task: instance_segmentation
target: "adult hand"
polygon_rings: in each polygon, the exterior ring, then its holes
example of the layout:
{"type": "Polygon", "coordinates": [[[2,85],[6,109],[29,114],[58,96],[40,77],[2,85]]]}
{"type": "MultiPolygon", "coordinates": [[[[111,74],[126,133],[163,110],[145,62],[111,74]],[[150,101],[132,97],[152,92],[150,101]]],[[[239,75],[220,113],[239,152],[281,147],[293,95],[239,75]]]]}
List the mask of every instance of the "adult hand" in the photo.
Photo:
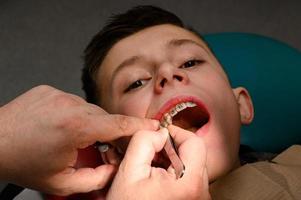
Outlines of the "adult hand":
{"type": "Polygon", "coordinates": [[[84,148],[98,141],[107,142],[123,136],[128,136],[140,129],[144,129],[157,130],[159,125],[157,121],[136,118],[117,115],[110,115],[97,106],[86,102],[81,98],[75,95],[69,94],[48,86],[38,86],[18,97],[6,105],[0,108],[0,180],[14,183],[23,186],[39,190],[48,193],[60,195],[67,195],[80,192],[88,192],[94,190],[103,188],[112,177],[116,169],[113,165],[102,165],[96,168],[84,168],[76,169],[75,165],[78,153],[78,149],[84,148]]]}
{"type": "Polygon", "coordinates": [[[157,132],[151,131],[140,131],[134,134],[133,138],[131,140],[124,158],[120,165],[108,194],[107,200],[128,200],[145,199],[143,200],[154,199],[166,200],[169,199],[187,199],[191,200],[202,199],[210,199],[207,170],[206,169],[206,149],[201,137],[198,137],[192,133],[174,126],[169,126],[169,130],[179,148],[179,155],[185,166],[185,172],[182,178],[176,179],[174,171],[172,167],[167,169],[152,167],[151,163],[156,153],[162,150],[167,139],[167,130],[163,129],[157,132]]]}

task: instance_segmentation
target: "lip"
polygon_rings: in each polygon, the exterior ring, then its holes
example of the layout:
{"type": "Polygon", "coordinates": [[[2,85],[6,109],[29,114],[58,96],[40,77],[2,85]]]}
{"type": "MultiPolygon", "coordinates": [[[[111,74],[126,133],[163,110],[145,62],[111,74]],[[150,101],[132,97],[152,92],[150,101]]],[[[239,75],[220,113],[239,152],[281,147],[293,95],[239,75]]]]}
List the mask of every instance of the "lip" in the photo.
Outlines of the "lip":
{"type": "Polygon", "coordinates": [[[181,95],[183,96],[177,96],[172,98],[165,103],[163,105],[159,110],[157,114],[152,118],[160,121],[163,118],[164,114],[168,112],[176,106],[177,104],[185,102],[192,102],[194,103],[208,114],[209,118],[209,121],[203,126],[194,133],[198,135],[203,135],[208,130],[208,126],[210,122],[210,114],[206,106],[200,98],[193,96],[187,96],[181,95]]]}

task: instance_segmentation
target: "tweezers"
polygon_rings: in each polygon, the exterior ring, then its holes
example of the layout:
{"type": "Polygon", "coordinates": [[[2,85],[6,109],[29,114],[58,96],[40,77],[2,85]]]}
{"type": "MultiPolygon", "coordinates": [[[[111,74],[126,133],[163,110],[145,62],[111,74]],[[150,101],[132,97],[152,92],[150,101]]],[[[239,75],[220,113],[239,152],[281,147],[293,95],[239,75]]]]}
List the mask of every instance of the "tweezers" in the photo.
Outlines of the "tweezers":
{"type": "MultiPolygon", "coordinates": [[[[168,130],[168,138],[165,144],[164,149],[170,160],[173,167],[175,171],[176,177],[177,179],[182,177],[183,176],[185,171],[185,167],[181,159],[180,159],[178,151],[174,141],[168,130]]],[[[162,125],[161,123],[161,128],[167,128],[168,124],[164,123],[162,125]]]]}
{"type": "MultiPolygon", "coordinates": [[[[174,141],[167,128],[169,124],[167,123],[161,123],[160,128],[166,128],[168,132],[168,138],[164,146],[164,149],[166,153],[169,158],[172,165],[175,171],[175,174],[177,179],[182,177],[183,176],[185,171],[185,167],[181,159],[180,159],[178,151],[174,141]]],[[[99,150],[103,155],[109,148],[109,144],[105,143],[99,143],[99,142],[95,145],[99,150]]],[[[104,157],[103,160],[105,161],[104,157]]]]}

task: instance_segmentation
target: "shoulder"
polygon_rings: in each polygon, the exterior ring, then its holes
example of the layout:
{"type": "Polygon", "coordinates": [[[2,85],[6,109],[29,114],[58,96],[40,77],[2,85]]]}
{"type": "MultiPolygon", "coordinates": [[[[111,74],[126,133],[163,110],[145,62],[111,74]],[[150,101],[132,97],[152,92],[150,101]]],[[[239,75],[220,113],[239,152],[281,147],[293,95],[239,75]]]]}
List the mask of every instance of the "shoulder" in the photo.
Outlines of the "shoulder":
{"type": "Polygon", "coordinates": [[[210,185],[210,192],[213,199],[260,199],[301,199],[301,193],[300,189],[301,185],[301,145],[294,145],[289,148],[277,156],[271,161],[262,161],[244,165],[218,180],[210,185]]]}
{"type": "Polygon", "coordinates": [[[272,161],[278,164],[289,165],[293,165],[300,166],[301,168],[301,145],[293,145],[286,150],[273,159],[272,161]]]}

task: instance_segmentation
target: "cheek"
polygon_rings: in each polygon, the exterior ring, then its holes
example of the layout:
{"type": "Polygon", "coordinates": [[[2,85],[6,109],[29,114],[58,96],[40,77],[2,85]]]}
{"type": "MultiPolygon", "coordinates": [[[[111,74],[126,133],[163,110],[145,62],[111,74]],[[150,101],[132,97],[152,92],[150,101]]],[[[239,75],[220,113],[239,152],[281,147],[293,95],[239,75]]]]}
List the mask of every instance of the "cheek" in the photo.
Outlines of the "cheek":
{"type": "Polygon", "coordinates": [[[212,125],[210,128],[210,132],[204,137],[206,145],[208,149],[208,163],[210,170],[210,178],[213,179],[223,174],[230,169],[237,160],[239,143],[240,125],[240,116],[238,110],[238,106],[231,87],[229,83],[225,78],[220,71],[207,68],[202,71],[203,73],[198,75],[198,81],[195,74],[195,84],[205,92],[205,95],[208,99],[212,113],[212,125]]]}
{"type": "MultiPolygon", "coordinates": [[[[145,94],[141,94],[142,92],[140,94],[128,96],[121,99],[120,101],[115,103],[117,108],[115,111],[115,113],[131,116],[140,117],[144,118],[146,115],[151,102],[151,98],[150,95],[145,94]]],[[[118,139],[116,142],[116,146],[121,149],[122,152],[125,152],[129,142],[130,141],[130,137],[125,137],[118,139]]]]}
{"type": "Polygon", "coordinates": [[[137,93],[137,94],[126,97],[125,97],[120,101],[117,104],[117,108],[116,113],[126,115],[140,117],[145,117],[147,113],[147,111],[150,105],[151,98],[147,94],[137,93]]]}

